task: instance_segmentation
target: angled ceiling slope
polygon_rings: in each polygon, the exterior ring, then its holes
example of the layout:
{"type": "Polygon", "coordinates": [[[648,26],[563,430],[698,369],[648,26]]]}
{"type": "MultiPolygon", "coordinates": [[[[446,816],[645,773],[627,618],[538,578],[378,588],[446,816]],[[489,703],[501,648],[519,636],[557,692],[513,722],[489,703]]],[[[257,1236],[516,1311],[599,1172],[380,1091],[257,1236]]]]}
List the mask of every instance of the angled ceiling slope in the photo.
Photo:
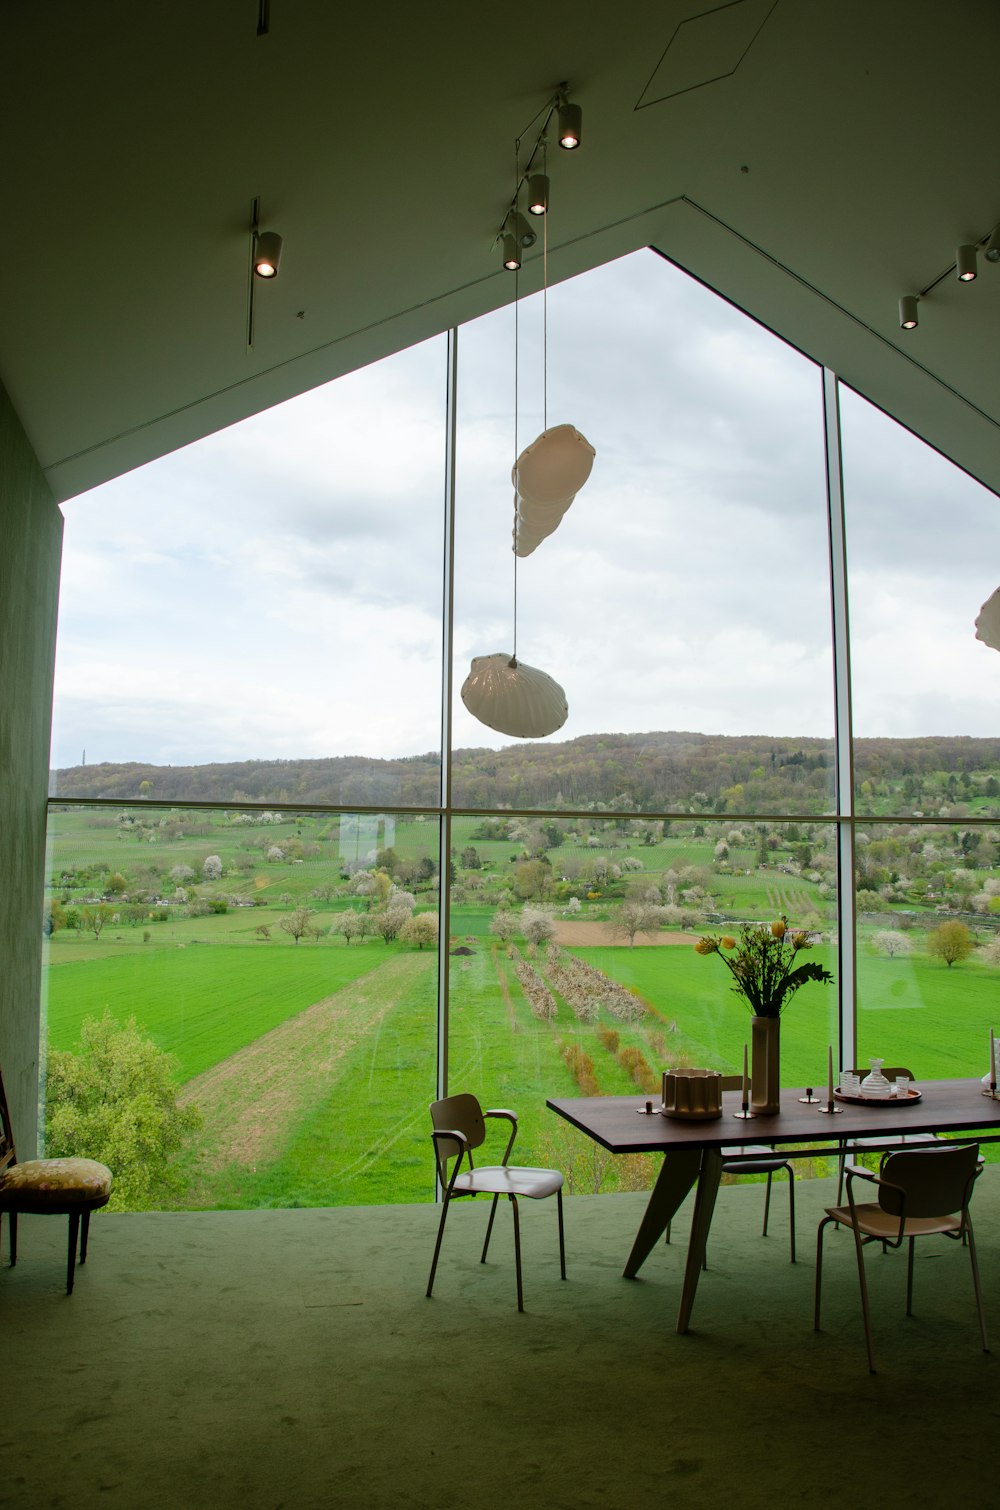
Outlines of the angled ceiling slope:
{"type": "MultiPolygon", "coordinates": [[[[971,0],[957,20],[923,0],[736,0],[716,6],[645,0],[577,8],[534,7],[529,27],[513,25],[509,13],[447,0],[434,6],[332,7],[323,0],[175,0],[138,7],[120,0],[89,8],[61,0],[42,6],[7,4],[0,15],[7,201],[6,296],[0,316],[0,376],[60,500],[218,428],[510,300],[512,281],[500,268],[494,237],[511,192],[513,142],[563,78],[584,110],[584,147],[550,160],[555,202],[549,276],[560,279],[650,243],[850,382],[994,489],[1000,489],[1000,377],[994,331],[1000,311],[1000,266],[981,261],[976,283],[961,285],[953,273],[956,245],[986,237],[1000,213],[992,134],[974,113],[992,94],[1000,12],[989,0],[971,0]],[[253,197],[286,240],[280,279],[258,293],[254,349],[246,350],[248,224],[253,197]],[[897,299],[923,292],[917,331],[899,330],[897,299]]],[[[528,254],[521,288],[538,285],[539,260],[528,254]]]]}

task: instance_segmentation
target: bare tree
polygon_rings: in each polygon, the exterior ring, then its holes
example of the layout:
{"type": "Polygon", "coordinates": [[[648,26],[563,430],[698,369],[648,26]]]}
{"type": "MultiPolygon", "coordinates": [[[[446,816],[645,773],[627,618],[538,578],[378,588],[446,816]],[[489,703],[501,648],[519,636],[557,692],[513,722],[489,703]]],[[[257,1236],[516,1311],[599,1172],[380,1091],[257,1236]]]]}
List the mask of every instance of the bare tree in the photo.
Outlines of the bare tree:
{"type": "Polygon", "coordinates": [[[83,906],[78,913],[80,929],[94,933],[95,940],[99,940],[102,931],[113,915],[113,910],[109,905],[103,904],[83,906]]]}
{"type": "Polygon", "coordinates": [[[435,944],[438,939],[438,920],[436,914],[428,911],[409,916],[399,931],[399,937],[402,942],[415,943],[421,949],[427,944],[435,944]]]}
{"type": "Polygon", "coordinates": [[[913,947],[911,941],[901,932],[897,930],[880,930],[874,934],[871,941],[874,949],[892,958],[911,954],[913,947]]]}
{"type": "Polygon", "coordinates": [[[372,930],[377,933],[388,943],[396,939],[403,927],[410,918],[409,910],[404,907],[387,907],[371,916],[371,922],[372,930]]]}
{"type": "Polygon", "coordinates": [[[348,947],[353,939],[362,937],[368,932],[368,923],[367,916],[352,909],[347,909],[338,916],[330,931],[342,935],[348,947]]]}
{"type": "Polygon", "coordinates": [[[513,912],[504,907],[499,907],[495,913],[489,925],[489,930],[492,935],[498,938],[504,943],[508,943],[517,931],[517,920],[513,912]]]}
{"type": "Polygon", "coordinates": [[[634,946],[636,933],[651,933],[659,924],[659,910],[642,900],[626,900],[618,909],[612,923],[613,930],[616,934],[627,938],[630,946],[634,946]]]}
{"type": "Polygon", "coordinates": [[[532,908],[524,907],[521,914],[521,933],[528,942],[537,945],[547,941],[553,937],[555,931],[553,921],[548,914],[532,908]]]}
{"type": "Polygon", "coordinates": [[[302,937],[311,936],[314,932],[312,925],[313,909],[305,907],[298,907],[295,911],[279,920],[279,925],[283,931],[290,935],[297,945],[302,937]]]}

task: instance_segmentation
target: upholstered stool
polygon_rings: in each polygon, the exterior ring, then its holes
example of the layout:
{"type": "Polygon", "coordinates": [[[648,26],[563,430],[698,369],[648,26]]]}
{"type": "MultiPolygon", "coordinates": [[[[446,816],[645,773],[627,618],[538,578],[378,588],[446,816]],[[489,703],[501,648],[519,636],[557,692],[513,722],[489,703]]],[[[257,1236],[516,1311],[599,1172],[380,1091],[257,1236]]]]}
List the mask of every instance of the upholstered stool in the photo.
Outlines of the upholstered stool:
{"type": "Polygon", "coordinates": [[[72,1157],[17,1162],[3,1083],[0,1075],[0,1227],[4,1211],[8,1214],[9,1228],[10,1265],[15,1266],[17,1257],[17,1219],[19,1213],[67,1215],[69,1219],[67,1285],[67,1295],[73,1292],[78,1236],[80,1264],[86,1262],[90,1213],[107,1204],[111,1194],[113,1179],[111,1172],[105,1165],[89,1159],[72,1157]]]}

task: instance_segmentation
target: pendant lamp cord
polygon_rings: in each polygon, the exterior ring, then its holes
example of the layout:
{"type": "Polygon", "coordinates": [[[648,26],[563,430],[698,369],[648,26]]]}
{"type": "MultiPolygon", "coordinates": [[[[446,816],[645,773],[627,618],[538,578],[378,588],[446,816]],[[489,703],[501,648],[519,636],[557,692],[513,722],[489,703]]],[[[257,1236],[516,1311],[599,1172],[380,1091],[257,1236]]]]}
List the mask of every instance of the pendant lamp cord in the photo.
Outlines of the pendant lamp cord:
{"type": "MultiPolygon", "coordinates": [[[[542,217],[543,245],[543,430],[547,430],[548,364],[547,294],[548,284],[547,266],[548,246],[548,226],[549,216],[546,212],[542,217]]],[[[543,141],[543,173],[547,176],[547,143],[543,141]]]]}

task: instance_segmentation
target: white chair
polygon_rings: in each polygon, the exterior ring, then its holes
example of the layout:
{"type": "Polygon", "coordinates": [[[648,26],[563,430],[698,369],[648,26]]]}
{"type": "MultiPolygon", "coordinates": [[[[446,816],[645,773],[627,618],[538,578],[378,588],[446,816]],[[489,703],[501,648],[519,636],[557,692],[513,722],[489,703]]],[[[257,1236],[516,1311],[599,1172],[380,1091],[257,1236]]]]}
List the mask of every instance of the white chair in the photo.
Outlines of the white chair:
{"type": "Polygon", "coordinates": [[[561,1278],[566,1279],[562,1201],[563,1175],[557,1170],[510,1166],[508,1162],[517,1133],[517,1114],[505,1109],[482,1110],[476,1097],[470,1094],[457,1094],[432,1103],[430,1110],[433,1127],[432,1136],[438,1173],[443,1191],[443,1205],[426,1294],[431,1296],[448,1210],[452,1199],[469,1195],[488,1194],[493,1196],[481,1261],[485,1264],[499,1195],[509,1198],[513,1214],[518,1310],[523,1311],[523,1299],[518,1198],[542,1199],[555,1193],[557,1200],[561,1278]],[[510,1136],[500,1165],[475,1167],[473,1151],[482,1146],[486,1137],[486,1119],[504,1119],[511,1124],[510,1136]],[[454,1164],[449,1176],[448,1165],[453,1158],[454,1164]]]}
{"type": "Polygon", "coordinates": [[[874,1240],[886,1248],[899,1248],[908,1239],[907,1316],[912,1315],[914,1246],[916,1238],[938,1234],[956,1240],[967,1239],[983,1349],[989,1352],[973,1231],[968,1209],[974,1183],[981,1170],[976,1143],[899,1152],[889,1155],[879,1176],[853,1165],[846,1168],[848,1205],[828,1209],[818,1228],[814,1322],[815,1331],[820,1329],[821,1280],[824,1230],[831,1222],[850,1229],[854,1235],[870,1373],[875,1369],[863,1248],[874,1240]],[[853,1182],[860,1179],[872,1184],[877,1192],[877,1203],[857,1204],[853,1182]]]}

